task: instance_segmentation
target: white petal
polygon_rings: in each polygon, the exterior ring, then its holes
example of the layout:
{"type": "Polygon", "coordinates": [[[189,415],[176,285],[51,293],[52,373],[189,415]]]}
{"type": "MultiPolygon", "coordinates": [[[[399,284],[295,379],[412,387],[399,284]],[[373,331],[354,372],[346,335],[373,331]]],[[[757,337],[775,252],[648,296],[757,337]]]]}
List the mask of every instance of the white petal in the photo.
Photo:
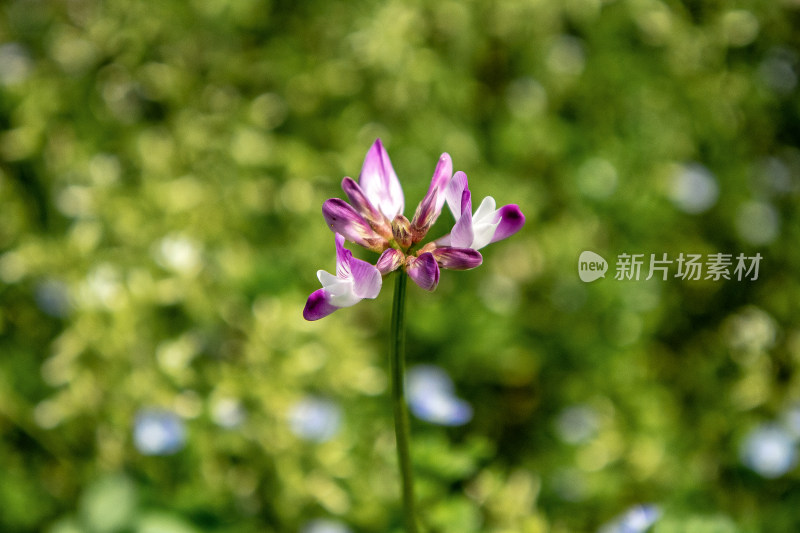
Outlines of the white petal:
{"type": "Polygon", "coordinates": [[[357,297],[354,292],[354,284],[352,278],[344,279],[339,278],[323,270],[319,270],[317,275],[324,289],[329,296],[329,303],[337,307],[350,307],[362,299],[357,297]]]}
{"type": "Polygon", "coordinates": [[[343,281],[335,288],[338,290],[338,294],[331,293],[330,300],[329,300],[331,304],[337,307],[348,307],[354,305],[359,302],[362,298],[358,297],[354,292],[354,288],[352,280],[346,280],[348,281],[343,281]]]}
{"type": "Polygon", "coordinates": [[[496,217],[496,203],[493,197],[487,195],[481,203],[479,207],[473,216],[473,222],[472,226],[473,232],[473,240],[469,247],[475,250],[479,250],[490,243],[499,224],[499,220],[495,221],[496,217]]]}
{"type": "Polygon", "coordinates": [[[324,288],[335,284],[340,280],[335,275],[331,274],[324,270],[318,270],[317,275],[318,279],[324,288]]]}
{"type": "Polygon", "coordinates": [[[483,200],[478,208],[473,215],[473,225],[483,224],[483,223],[487,222],[491,223],[495,217],[496,209],[496,203],[493,197],[487,195],[483,200]]]}
{"type": "Polygon", "coordinates": [[[472,243],[470,247],[474,250],[479,250],[489,244],[491,241],[499,224],[499,221],[494,223],[485,223],[477,225],[473,225],[473,233],[474,235],[472,243]]]}

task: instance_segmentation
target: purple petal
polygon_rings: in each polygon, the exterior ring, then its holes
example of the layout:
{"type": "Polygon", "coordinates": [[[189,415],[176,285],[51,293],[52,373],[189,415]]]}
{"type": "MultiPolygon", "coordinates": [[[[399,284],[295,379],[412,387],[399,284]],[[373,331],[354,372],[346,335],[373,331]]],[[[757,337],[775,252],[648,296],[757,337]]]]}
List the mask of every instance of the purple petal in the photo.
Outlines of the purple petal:
{"type": "Polygon", "coordinates": [[[391,231],[384,216],[370,201],[362,189],[356,181],[349,177],[345,177],[341,185],[355,211],[361,215],[370,225],[375,231],[381,234],[388,239],[391,237],[391,231]]]}
{"type": "Polygon", "coordinates": [[[469,190],[462,191],[462,198],[461,202],[462,208],[461,216],[459,217],[450,234],[450,245],[459,248],[467,248],[471,247],[474,238],[473,223],[472,219],[470,194],[469,190]]]}
{"type": "Polygon", "coordinates": [[[463,211],[462,206],[462,200],[464,191],[468,191],[468,180],[466,175],[463,171],[459,171],[454,174],[447,187],[446,192],[446,201],[456,221],[460,218],[463,211]]]}
{"type": "Polygon", "coordinates": [[[309,296],[303,311],[303,317],[308,321],[315,321],[331,314],[339,308],[330,304],[328,300],[328,296],[324,289],[318,289],[309,296]]]}
{"type": "Polygon", "coordinates": [[[482,264],[482,255],[478,251],[468,248],[441,247],[432,251],[433,256],[441,268],[453,270],[466,270],[478,267],[482,264]]]}
{"type": "Polygon", "coordinates": [[[342,235],[347,239],[369,249],[380,252],[388,246],[388,242],[371,228],[369,224],[348,204],[339,198],[325,201],[322,209],[323,215],[331,230],[342,235]]]}
{"type": "Polygon", "coordinates": [[[382,277],[380,272],[376,267],[365,261],[355,258],[351,259],[351,266],[353,282],[353,291],[358,298],[376,298],[380,291],[382,284],[382,277]]]}
{"type": "Polygon", "coordinates": [[[385,250],[378,260],[376,266],[382,275],[385,275],[399,268],[403,263],[405,257],[403,253],[398,250],[390,247],[389,249],[385,250]]]}
{"type": "Polygon", "coordinates": [[[518,231],[524,226],[525,218],[518,205],[514,204],[510,204],[500,208],[497,212],[496,217],[500,222],[490,242],[496,242],[512,235],[518,231]]]}
{"type": "Polygon", "coordinates": [[[450,181],[452,179],[453,169],[451,157],[448,153],[443,153],[438,162],[432,178],[428,193],[430,193],[435,190],[439,191],[436,203],[436,210],[437,214],[441,211],[442,207],[445,202],[445,192],[450,181]]]}
{"type": "Polygon", "coordinates": [[[369,201],[380,210],[387,219],[392,220],[398,214],[402,213],[404,206],[404,200],[401,187],[388,155],[379,139],[376,139],[366,155],[359,178],[359,183],[369,201]]]}
{"type": "Polygon", "coordinates": [[[414,230],[415,236],[414,242],[420,241],[438,218],[446,198],[446,190],[452,176],[452,161],[448,153],[443,153],[440,158],[433,175],[430,186],[425,196],[417,208],[412,223],[412,230],[414,230]]]}
{"type": "Polygon", "coordinates": [[[424,290],[433,291],[438,286],[440,271],[436,261],[431,252],[426,252],[417,257],[408,257],[406,263],[406,271],[413,281],[424,290]]]}
{"type": "Polygon", "coordinates": [[[336,271],[337,277],[343,279],[350,276],[350,267],[352,255],[352,252],[344,248],[345,237],[337,232],[335,235],[336,257],[336,271]]]}
{"type": "Polygon", "coordinates": [[[471,193],[466,187],[462,193],[461,202],[461,212],[462,210],[461,216],[463,217],[465,212],[472,214],[472,210],[471,193]]]}

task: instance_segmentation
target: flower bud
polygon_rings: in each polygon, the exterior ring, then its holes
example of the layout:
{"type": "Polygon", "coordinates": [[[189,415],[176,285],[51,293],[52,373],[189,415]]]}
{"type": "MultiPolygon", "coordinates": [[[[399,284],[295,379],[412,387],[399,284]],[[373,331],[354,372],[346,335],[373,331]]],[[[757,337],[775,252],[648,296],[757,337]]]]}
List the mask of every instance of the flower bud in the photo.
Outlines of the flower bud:
{"type": "Polygon", "coordinates": [[[376,264],[376,268],[380,271],[381,275],[385,275],[401,267],[405,261],[405,257],[403,253],[398,250],[393,248],[389,248],[382,253],[376,264]]]}
{"type": "Polygon", "coordinates": [[[412,237],[410,223],[406,217],[402,215],[397,215],[392,222],[392,231],[395,242],[404,250],[410,247],[412,243],[412,237]]]}

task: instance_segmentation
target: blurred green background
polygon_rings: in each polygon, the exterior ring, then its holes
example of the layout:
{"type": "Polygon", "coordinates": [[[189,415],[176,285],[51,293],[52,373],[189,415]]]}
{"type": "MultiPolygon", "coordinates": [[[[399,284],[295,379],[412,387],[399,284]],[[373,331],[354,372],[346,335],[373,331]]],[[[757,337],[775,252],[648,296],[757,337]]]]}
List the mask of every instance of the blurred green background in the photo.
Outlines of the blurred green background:
{"type": "MultiPolygon", "coordinates": [[[[638,504],[654,505],[657,533],[795,532],[800,528],[800,471],[795,466],[800,427],[800,149],[800,4],[795,0],[736,1],[580,0],[322,2],[234,0],[91,1],[6,0],[0,11],[0,531],[21,533],[400,532],[402,524],[387,385],[390,279],[380,296],[311,324],[300,317],[307,295],[318,288],[316,269],[334,269],[333,237],[319,213],[323,200],[339,196],[342,176],[357,176],[367,148],[380,136],[405,189],[407,216],[423,196],[441,151],[469,175],[474,197],[520,204],[528,222],[520,234],[484,249],[484,265],[470,272],[444,272],[436,293],[409,287],[408,365],[436,365],[453,378],[457,396],[473,407],[472,421],[453,427],[412,419],[418,497],[426,532],[595,532],[638,504]],[[762,255],[758,280],[614,280],[614,260],[620,254],[719,253],[762,255]],[[577,258],[584,249],[597,252],[611,263],[606,278],[588,284],[578,279],[577,258]]],[[[444,235],[453,219],[445,212],[431,234],[444,235]]]]}

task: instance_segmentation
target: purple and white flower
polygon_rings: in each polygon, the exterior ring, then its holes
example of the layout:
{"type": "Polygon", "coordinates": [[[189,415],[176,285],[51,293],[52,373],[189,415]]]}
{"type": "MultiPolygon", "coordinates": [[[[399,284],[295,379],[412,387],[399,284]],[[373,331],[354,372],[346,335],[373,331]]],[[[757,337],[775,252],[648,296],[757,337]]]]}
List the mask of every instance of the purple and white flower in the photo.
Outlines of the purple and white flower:
{"type": "Polygon", "coordinates": [[[483,259],[478,249],[516,233],[524,224],[525,218],[517,205],[507,205],[497,209],[493,197],[486,197],[473,215],[466,174],[457,171],[454,176],[452,161],[447,152],[441,155],[434,171],[428,191],[410,220],[403,214],[405,202],[401,186],[388,154],[378,138],[366,155],[358,181],[346,176],[341,184],[349,202],[336,198],[325,201],[321,210],[329,227],[336,235],[337,257],[337,276],[319,270],[318,277],[323,287],[310,295],[304,310],[306,320],[316,320],[330,314],[339,308],[353,305],[362,299],[377,297],[381,287],[381,277],[402,268],[417,285],[432,292],[439,285],[440,269],[467,270],[479,266],[483,259]],[[450,207],[456,221],[451,233],[434,242],[419,245],[438,218],[445,203],[450,207]],[[352,257],[352,253],[343,247],[344,239],[381,254],[375,266],[352,257]]]}
{"type": "Polygon", "coordinates": [[[472,210],[471,192],[469,192],[467,174],[458,171],[453,177],[448,185],[446,193],[446,201],[456,221],[451,233],[436,241],[439,245],[478,250],[489,244],[506,238],[517,232],[524,224],[525,218],[518,206],[514,204],[507,205],[496,210],[496,202],[492,196],[485,197],[473,215],[472,210]]]}
{"type": "Polygon", "coordinates": [[[328,315],[340,308],[351,306],[365,298],[376,298],[379,293],[382,283],[381,272],[374,266],[365,261],[353,257],[351,252],[344,248],[344,237],[337,233],[335,237],[336,249],[336,276],[323,270],[318,271],[317,276],[323,287],[310,295],[306,304],[303,315],[306,320],[316,320],[328,315]]]}

